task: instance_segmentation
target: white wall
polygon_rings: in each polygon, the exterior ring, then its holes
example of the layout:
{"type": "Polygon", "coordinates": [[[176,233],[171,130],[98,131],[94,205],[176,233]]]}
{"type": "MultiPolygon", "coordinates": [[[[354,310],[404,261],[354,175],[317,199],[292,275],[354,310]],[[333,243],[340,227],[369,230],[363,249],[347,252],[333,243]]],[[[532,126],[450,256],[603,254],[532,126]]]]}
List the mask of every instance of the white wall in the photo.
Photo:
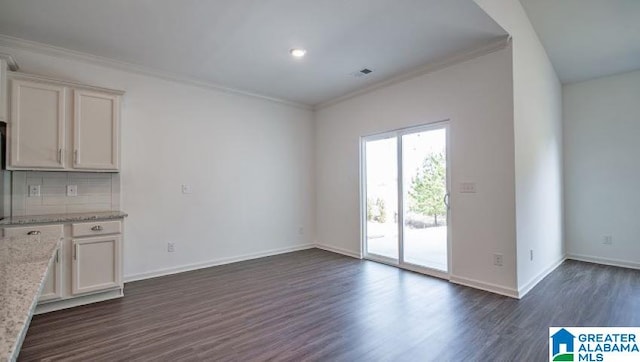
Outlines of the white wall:
{"type": "Polygon", "coordinates": [[[565,85],[563,91],[565,177],[565,212],[567,245],[569,256],[581,259],[640,268],[640,244],[637,239],[640,234],[640,192],[636,189],[640,183],[640,143],[637,138],[640,133],[640,71],[636,71],[573,84],[565,85]],[[612,236],[612,245],[603,244],[605,234],[612,236]]]}
{"type": "Polygon", "coordinates": [[[122,209],[130,215],[125,224],[124,265],[125,277],[139,276],[166,269],[225,260],[309,245],[314,239],[314,202],[313,115],[311,111],[265,100],[197,87],[41,52],[28,49],[0,47],[3,51],[14,55],[23,71],[126,91],[122,111],[122,209]],[[193,195],[181,195],[181,184],[192,184],[193,195]],[[167,253],[168,241],[175,242],[176,253],[167,253]],[[299,235],[299,227],[304,227],[304,235],[299,235]]]}
{"type": "Polygon", "coordinates": [[[564,258],[563,240],[562,121],[562,98],[561,85],[551,63],[530,22],[523,8],[518,0],[475,0],[477,4],[512,36],[513,50],[513,78],[516,202],[517,228],[517,270],[518,288],[522,294],[529,290],[556,265],[564,258]],[[530,261],[530,250],[533,250],[534,258],[530,261]]]}
{"type": "Polygon", "coordinates": [[[515,240],[515,220],[511,48],[501,50],[431,73],[373,91],[316,111],[317,213],[318,242],[331,248],[356,254],[360,254],[359,209],[359,137],[405,127],[450,119],[451,179],[453,187],[451,198],[452,245],[452,279],[512,295],[516,289],[515,240]],[[478,190],[476,194],[458,194],[459,182],[476,181],[478,190]],[[493,253],[504,253],[505,264],[502,268],[493,265],[493,253]]]}

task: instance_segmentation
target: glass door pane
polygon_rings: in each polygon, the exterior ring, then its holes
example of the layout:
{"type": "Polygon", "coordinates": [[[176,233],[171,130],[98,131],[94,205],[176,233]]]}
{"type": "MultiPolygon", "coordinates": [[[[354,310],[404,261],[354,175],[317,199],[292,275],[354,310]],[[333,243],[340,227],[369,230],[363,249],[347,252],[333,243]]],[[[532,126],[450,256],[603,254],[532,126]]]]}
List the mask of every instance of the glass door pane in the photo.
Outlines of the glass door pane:
{"type": "Polygon", "coordinates": [[[403,205],[403,262],[447,272],[448,251],[447,230],[447,207],[445,203],[445,197],[447,189],[446,127],[402,135],[403,205]]]}
{"type": "Polygon", "coordinates": [[[396,260],[399,254],[398,249],[399,245],[398,236],[399,231],[398,224],[398,202],[397,137],[365,141],[365,153],[366,167],[365,171],[366,189],[366,253],[375,256],[380,256],[396,260]]]}

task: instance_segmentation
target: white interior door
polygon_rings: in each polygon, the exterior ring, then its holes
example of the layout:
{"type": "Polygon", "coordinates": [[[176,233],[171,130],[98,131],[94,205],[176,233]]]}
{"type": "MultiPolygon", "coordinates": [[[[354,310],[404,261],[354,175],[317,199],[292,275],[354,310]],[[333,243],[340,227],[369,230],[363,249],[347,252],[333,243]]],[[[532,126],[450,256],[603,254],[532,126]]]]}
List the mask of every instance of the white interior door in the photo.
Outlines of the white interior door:
{"type": "Polygon", "coordinates": [[[366,258],[441,277],[447,277],[449,272],[450,229],[448,200],[449,188],[448,125],[446,121],[435,124],[399,130],[363,138],[362,143],[361,178],[362,200],[362,234],[364,254],[366,258]]]}

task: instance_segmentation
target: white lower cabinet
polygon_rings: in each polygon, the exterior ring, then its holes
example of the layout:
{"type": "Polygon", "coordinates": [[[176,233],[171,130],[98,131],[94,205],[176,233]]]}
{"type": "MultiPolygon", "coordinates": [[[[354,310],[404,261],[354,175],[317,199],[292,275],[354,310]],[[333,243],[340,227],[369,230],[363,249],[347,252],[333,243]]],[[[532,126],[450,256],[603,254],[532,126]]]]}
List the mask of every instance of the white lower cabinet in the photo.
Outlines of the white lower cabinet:
{"type": "MultiPolygon", "coordinates": [[[[39,300],[41,302],[56,300],[62,298],[63,294],[62,281],[63,267],[62,258],[62,247],[56,253],[53,263],[50,267],[45,284],[41,293],[39,300]]],[[[55,234],[62,236],[64,235],[64,231],[63,225],[38,225],[34,226],[22,227],[4,228],[4,237],[28,235],[55,234]]]]}
{"type": "Polygon", "coordinates": [[[39,299],[39,302],[43,302],[60,299],[62,296],[62,287],[61,283],[62,269],[62,264],[60,258],[60,250],[58,250],[52,265],[51,266],[44,286],[39,299]]]}
{"type": "Polygon", "coordinates": [[[72,275],[71,291],[74,295],[114,288],[118,288],[122,287],[121,264],[120,256],[121,252],[121,237],[118,235],[105,236],[82,238],[72,240],[73,250],[72,275]]]}
{"type": "Polygon", "coordinates": [[[123,287],[122,270],[122,220],[110,220],[67,224],[22,226],[18,227],[5,227],[3,233],[5,237],[24,235],[32,235],[57,233],[64,237],[62,245],[55,256],[51,266],[41,293],[36,313],[56,310],[122,296],[123,287]]]}

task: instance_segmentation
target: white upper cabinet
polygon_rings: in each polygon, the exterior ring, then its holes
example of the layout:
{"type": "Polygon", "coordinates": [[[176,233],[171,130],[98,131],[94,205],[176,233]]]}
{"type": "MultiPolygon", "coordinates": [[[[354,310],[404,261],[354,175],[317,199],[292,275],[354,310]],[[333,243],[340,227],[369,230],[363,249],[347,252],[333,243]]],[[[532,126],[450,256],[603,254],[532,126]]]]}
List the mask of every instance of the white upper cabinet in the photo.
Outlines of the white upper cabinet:
{"type": "Polygon", "coordinates": [[[75,89],[74,94],[74,139],[73,168],[92,170],[117,170],[119,166],[119,97],[115,95],[75,89]]]}
{"type": "Polygon", "coordinates": [[[11,120],[9,124],[10,131],[9,136],[11,141],[10,158],[9,166],[23,168],[33,168],[64,169],[65,165],[63,156],[65,140],[65,87],[57,85],[21,80],[13,80],[11,91],[11,120]]]}
{"type": "Polygon", "coordinates": [[[120,97],[122,92],[58,81],[22,74],[11,75],[11,116],[8,123],[9,133],[8,142],[9,146],[8,169],[58,170],[73,171],[118,171],[120,155],[120,97]]]}
{"type": "Polygon", "coordinates": [[[7,63],[5,59],[0,58],[0,122],[6,122],[8,117],[7,112],[7,80],[6,76],[7,72],[7,63]]]}
{"type": "Polygon", "coordinates": [[[19,68],[15,60],[10,54],[0,53],[0,122],[8,122],[9,118],[8,89],[8,79],[7,77],[9,70],[15,71],[19,68]]]}

